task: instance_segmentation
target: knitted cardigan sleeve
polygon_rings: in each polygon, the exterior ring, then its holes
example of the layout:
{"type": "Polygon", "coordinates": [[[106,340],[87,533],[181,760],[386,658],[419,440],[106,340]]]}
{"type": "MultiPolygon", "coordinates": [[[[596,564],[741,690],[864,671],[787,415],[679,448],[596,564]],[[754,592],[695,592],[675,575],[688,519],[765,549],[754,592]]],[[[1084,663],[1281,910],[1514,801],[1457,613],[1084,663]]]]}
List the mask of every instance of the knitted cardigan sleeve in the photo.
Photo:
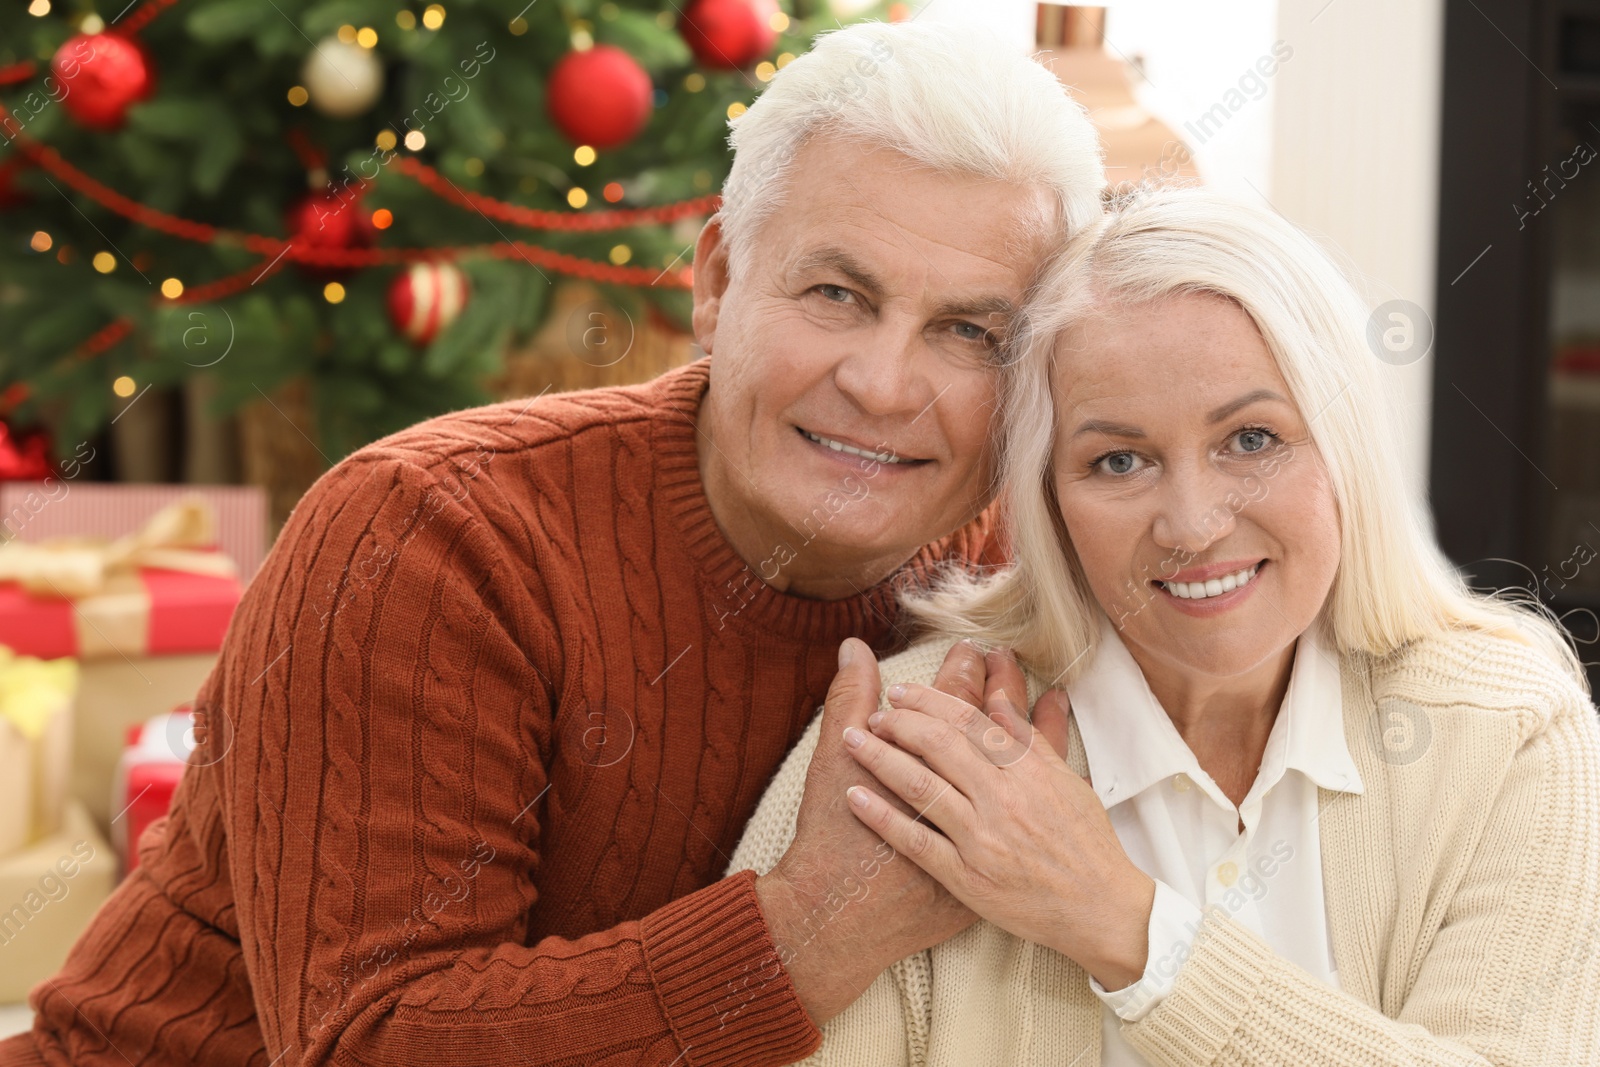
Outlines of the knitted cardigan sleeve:
{"type": "MultiPolygon", "coordinates": [[[[1318,981],[1276,955],[1264,941],[1215,909],[1208,914],[1172,993],[1140,1023],[1122,1025],[1123,1036],[1151,1063],[1163,1067],[1269,1067],[1376,1067],[1393,1064],[1516,1067],[1591,1064],[1600,1060],[1600,780],[1600,751],[1594,709],[1576,687],[1537,668],[1515,682],[1487,681],[1488,702],[1534,698],[1521,707],[1492,706],[1455,712],[1496,718],[1523,735],[1498,787],[1469,803],[1485,814],[1477,849],[1463,858],[1455,892],[1414,904],[1421,909],[1443,909],[1442,921],[1412,974],[1383,976],[1383,1011],[1318,981]]],[[[1436,782],[1435,790],[1478,789],[1482,782],[1436,782]]],[[[1430,699],[1426,686],[1411,693],[1418,702],[1430,699]]]]}

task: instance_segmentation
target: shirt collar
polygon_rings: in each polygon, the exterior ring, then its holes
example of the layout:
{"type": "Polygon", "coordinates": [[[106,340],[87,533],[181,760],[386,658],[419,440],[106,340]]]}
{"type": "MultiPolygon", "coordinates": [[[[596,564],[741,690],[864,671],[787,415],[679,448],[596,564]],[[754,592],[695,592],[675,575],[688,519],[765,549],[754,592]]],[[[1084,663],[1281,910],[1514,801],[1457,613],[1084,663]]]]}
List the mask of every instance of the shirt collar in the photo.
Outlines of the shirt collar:
{"type": "MultiPolygon", "coordinates": [[[[1109,619],[1102,619],[1100,646],[1088,668],[1066,689],[1091,771],[1091,786],[1108,809],[1181,772],[1225,807],[1233,807],[1201,767],[1157,699],[1109,619]]],[[[1259,781],[1270,789],[1288,769],[1298,770],[1323,789],[1359,793],[1364,787],[1344,736],[1340,672],[1337,659],[1313,626],[1298,640],[1289,686],[1267,745],[1259,781]]],[[[1256,797],[1255,787],[1245,805],[1256,797]]]]}

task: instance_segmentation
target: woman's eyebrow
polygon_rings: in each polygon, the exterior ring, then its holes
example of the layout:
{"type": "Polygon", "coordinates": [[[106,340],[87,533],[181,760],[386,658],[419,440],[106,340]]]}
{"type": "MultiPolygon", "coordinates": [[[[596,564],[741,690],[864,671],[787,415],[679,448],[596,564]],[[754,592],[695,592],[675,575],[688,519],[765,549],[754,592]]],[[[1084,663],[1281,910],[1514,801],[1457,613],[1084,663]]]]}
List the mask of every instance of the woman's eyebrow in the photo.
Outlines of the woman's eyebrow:
{"type": "MultiPolygon", "coordinates": [[[[1218,407],[1207,415],[1207,423],[1218,423],[1240,410],[1258,401],[1271,400],[1287,402],[1280,394],[1268,389],[1257,389],[1218,407]]],[[[1088,433],[1098,433],[1110,436],[1134,439],[1145,439],[1147,434],[1136,427],[1104,420],[1090,419],[1080,424],[1073,433],[1073,438],[1088,433]]]]}
{"type": "Polygon", "coordinates": [[[1208,424],[1220,422],[1247,406],[1258,401],[1267,400],[1273,400],[1286,402],[1282,396],[1269,389],[1258,389],[1220,406],[1207,415],[1208,424]]]}

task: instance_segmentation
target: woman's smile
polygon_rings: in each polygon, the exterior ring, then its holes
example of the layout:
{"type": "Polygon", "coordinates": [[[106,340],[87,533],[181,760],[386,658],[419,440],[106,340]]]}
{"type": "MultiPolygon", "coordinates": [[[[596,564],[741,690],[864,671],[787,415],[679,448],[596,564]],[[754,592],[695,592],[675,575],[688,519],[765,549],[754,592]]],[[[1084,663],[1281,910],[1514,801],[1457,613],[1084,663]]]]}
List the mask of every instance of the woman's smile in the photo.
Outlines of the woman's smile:
{"type": "Polygon", "coordinates": [[[1224,572],[1222,577],[1191,581],[1157,580],[1150,583],[1162,592],[1162,600],[1177,611],[1196,617],[1211,617],[1230,610],[1241,604],[1255,592],[1258,577],[1269,561],[1263,560],[1236,570],[1224,572]]]}

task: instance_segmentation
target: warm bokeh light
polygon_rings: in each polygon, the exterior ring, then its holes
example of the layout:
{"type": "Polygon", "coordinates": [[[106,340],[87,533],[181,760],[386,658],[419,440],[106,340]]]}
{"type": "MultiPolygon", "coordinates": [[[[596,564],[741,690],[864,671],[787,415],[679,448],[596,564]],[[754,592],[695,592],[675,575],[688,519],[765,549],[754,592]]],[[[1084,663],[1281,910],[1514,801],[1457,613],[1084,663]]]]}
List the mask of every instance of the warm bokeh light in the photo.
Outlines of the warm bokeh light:
{"type": "Polygon", "coordinates": [[[381,208],[374,211],[371,216],[371,221],[374,227],[381,230],[389,228],[393,222],[393,216],[391,211],[385,208],[381,208]]]}
{"type": "Polygon", "coordinates": [[[512,19],[508,25],[509,32],[515,36],[520,36],[526,33],[529,27],[525,18],[519,16],[512,19]]]}
{"type": "Polygon", "coordinates": [[[29,14],[38,17],[42,17],[50,13],[51,7],[50,0],[32,0],[28,8],[29,14]]]}
{"type": "Polygon", "coordinates": [[[698,72],[693,72],[686,76],[684,82],[684,87],[688,92],[695,93],[702,91],[705,87],[706,81],[703,75],[698,72]]]}
{"type": "Polygon", "coordinates": [[[429,30],[436,30],[441,27],[445,19],[445,9],[441,4],[436,3],[426,6],[422,18],[423,25],[429,30]]]}
{"type": "Polygon", "coordinates": [[[49,251],[53,244],[51,236],[46,231],[36,231],[31,238],[30,246],[34,252],[45,252],[49,251]]]}
{"type": "Polygon", "coordinates": [[[777,68],[773,62],[763,61],[756,66],[755,71],[755,75],[758,80],[762,82],[769,82],[775,74],[777,68]]]}
{"type": "Polygon", "coordinates": [[[135,380],[129,376],[124,375],[116,378],[112,384],[113,392],[119,397],[127,397],[133,395],[137,388],[135,380]]]}
{"type": "Polygon", "coordinates": [[[347,44],[355,43],[357,39],[357,31],[356,27],[350,24],[340,25],[337,34],[338,40],[347,44]]]}
{"type": "Polygon", "coordinates": [[[789,52],[784,52],[779,55],[776,60],[776,67],[781,70],[796,58],[794,54],[789,52]]]}
{"type": "Polygon", "coordinates": [[[586,145],[579,145],[574,152],[574,159],[577,164],[581,166],[588,166],[594,163],[597,157],[597,153],[593,147],[586,145]]]}
{"type": "Polygon", "coordinates": [[[570,206],[576,209],[580,209],[586,206],[588,202],[588,194],[583,189],[575,187],[569,190],[567,196],[567,200],[570,206]]]}
{"type": "Polygon", "coordinates": [[[369,49],[374,48],[378,42],[378,36],[375,30],[369,27],[363,27],[358,32],[356,36],[356,41],[361,47],[369,49]]]}
{"type": "Polygon", "coordinates": [[[294,85],[287,91],[287,98],[290,104],[296,107],[304,106],[309,101],[309,95],[307,89],[299,85],[294,85]]]}
{"type": "Polygon", "coordinates": [[[788,29],[790,22],[789,16],[781,11],[771,13],[769,17],[769,26],[776,32],[780,33],[784,32],[788,29]]]}
{"type": "Polygon", "coordinates": [[[331,304],[337,304],[343,301],[346,294],[345,288],[340,282],[328,282],[324,287],[323,294],[326,301],[331,304]]]}
{"type": "Polygon", "coordinates": [[[79,24],[79,31],[84,34],[94,35],[104,31],[105,25],[103,19],[97,14],[92,13],[83,17],[79,24]]]}
{"type": "Polygon", "coordinates": [[[576,29],[571,32],[570,39],[573,50],[581,52],[592,49],[594,43],[592,35],[587,29],[576,29]]]}
{"type": "Polygon", "coordinates": [[[622,201],[624,194],[624,190],[622,184],[614,181],[606,184],[603,189],[603,196],[606,201],[610,203],[616,203],[622,201]]]}
{"type": "Polygon", "coordinates": [[[426,139],[423,133],[419,130],[412,130],[406,134],[404,141],[405,147],[413,152],[422,150],[426,143],[426,139]]]}
{"type": "Polygon", "coordinates": [[[629,262],[632,257],[632,250],[627,244],[618,244],[610,250],[609,257],[612,264],[620,266],[629,262]]]}
{"type": "Polygon", "coordinates": [[[95,270],[103,274],[108,274],[116,268],[116,259],[110,252],[100,251],[95,254],[92,260],[92,265],[95,270]]]}
{"type": "Polygon", "coordinates": [[[417,21],[414,13],[408,10],[401,10],[396,14],[395,19],[397,26],[403,30],[411,30],[415,28],[417,21]]]}
{"type": "Polygon", "coordinates": [[[741,102],[735,101],[728,106],[727,111],[727,115],[729,119],[734,119],[744,114],[747,110],[747,106],[741,102]]]}
{"type": "Polygon", "coordinates": [[[162,282],[160,287],[162,295],[168,299],[175,300],[184,293],[184,285],[177,277],[169,277],[162,282]]]}
{"type": "Polygon", "coordinates": [[[387,151],[393,150],[397,142],[396,134],[392,130],[386,129],[379,132],[375,138],[375,144],[380,150],[387,151]]]}

